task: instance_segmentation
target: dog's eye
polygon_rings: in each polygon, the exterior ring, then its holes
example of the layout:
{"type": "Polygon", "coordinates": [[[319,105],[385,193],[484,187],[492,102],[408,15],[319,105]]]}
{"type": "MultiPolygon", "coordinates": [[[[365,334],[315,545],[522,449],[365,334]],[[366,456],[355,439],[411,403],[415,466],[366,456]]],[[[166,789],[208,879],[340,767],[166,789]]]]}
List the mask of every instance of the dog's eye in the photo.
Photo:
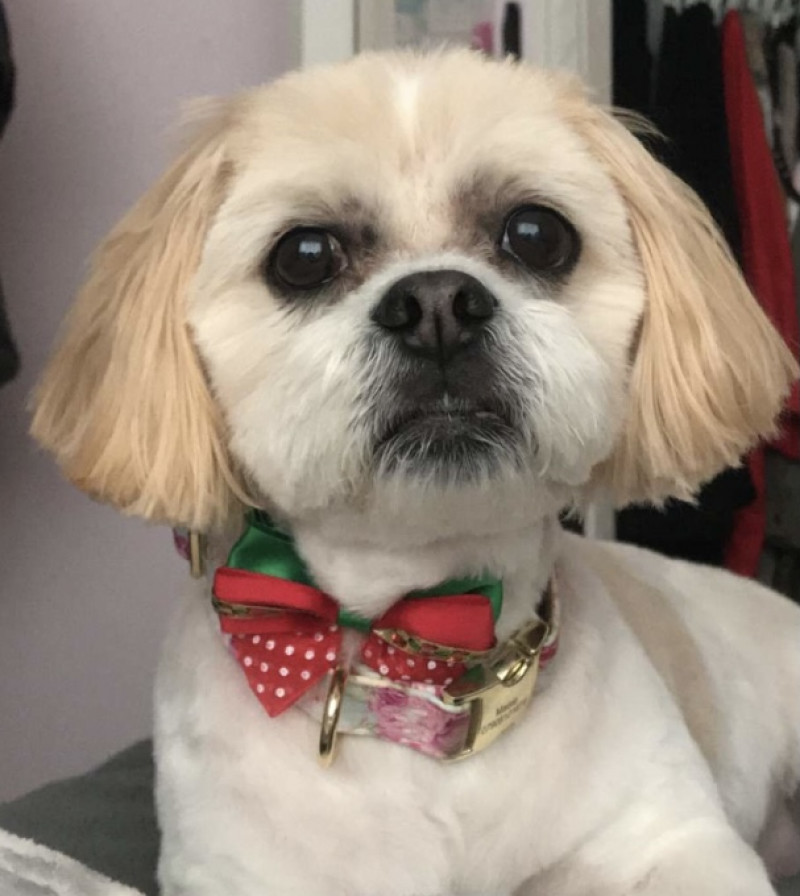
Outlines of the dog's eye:
{"type": "Polygon", "coordinates": [[[558,213],[549,208],[537,206],[525,206],[512,212],[507,220],[501,242],[501,248],[534,273],[556,273],[570,266],[577,256],[580,247],[578,235],[570,223],[558,213]]]}
{"type": "Polygon", "coordinates": [[[310,228],[297,228],[284,235],[279,241],[269,259],[269,267],[281,284],[292,289],[305,290],[316,288],[335,278],[346,266],[346,257],[338,240],[330,233],[322,229],[310,228]]]}

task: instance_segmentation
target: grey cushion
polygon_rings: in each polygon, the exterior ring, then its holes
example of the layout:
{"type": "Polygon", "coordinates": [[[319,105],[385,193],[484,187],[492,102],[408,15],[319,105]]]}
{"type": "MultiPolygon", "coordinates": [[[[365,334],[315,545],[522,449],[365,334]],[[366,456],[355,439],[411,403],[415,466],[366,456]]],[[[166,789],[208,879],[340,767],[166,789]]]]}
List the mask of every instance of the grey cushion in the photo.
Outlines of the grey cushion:
{"type": "Polygon", "coordinates": [[[20,837],[30,839],[68,856],[114,880],[139,890],[147,896],[157,896],[156,871],[159,840],[153,796],[154,777],[151,741],[144,741],[129,748],[86,775],[52,783],[13,802],[0,805],[0,827],[20,837]]]}

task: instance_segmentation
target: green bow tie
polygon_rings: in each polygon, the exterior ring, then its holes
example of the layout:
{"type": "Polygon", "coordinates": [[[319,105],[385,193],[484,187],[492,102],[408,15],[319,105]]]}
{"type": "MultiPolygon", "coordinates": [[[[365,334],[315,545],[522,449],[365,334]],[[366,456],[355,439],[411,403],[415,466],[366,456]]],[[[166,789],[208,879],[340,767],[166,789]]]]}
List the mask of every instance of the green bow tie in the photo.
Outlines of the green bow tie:
{"type": "MultiPolygon", "coordinates": [[[[251,571],[318,588],[305,563],[297,552],[292,537],[277,527],[263,511],[254,510],[247,513],[245,530],[232,549],[227,561],[227,567],[251,571]]],[[[471,577],[447,580],[431,588],[419,590],[397,597],[432,597],[465,594],[482,594],[490,600],[494,620],[498,620],[502,606],[503,586],[499,579],[487,576],[483,578],[471,577]]],[[[340,609],[338,621],[341,625],[363,631],[369,631],[370,621],[348,610],[340,609]]]]}

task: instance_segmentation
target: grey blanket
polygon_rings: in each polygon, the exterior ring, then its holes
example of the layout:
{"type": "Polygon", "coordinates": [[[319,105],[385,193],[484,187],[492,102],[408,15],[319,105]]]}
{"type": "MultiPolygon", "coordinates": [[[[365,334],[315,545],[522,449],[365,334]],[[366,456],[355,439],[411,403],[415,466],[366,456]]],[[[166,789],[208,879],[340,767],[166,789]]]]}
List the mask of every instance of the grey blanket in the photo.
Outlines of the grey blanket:
{"type": "Polygon", "coordinates": [[[106,878],[64,855],[28,840],[22,839],[0,830],[0,895],[5,896],[142,896],[141,892],[106,878]]]}
{"type": "Polygon", "coordinates": [[[11,803],[0,805],[0,896],[152,896],[157,896],[156,871],[158,848],[158,832],[154,810],[152,744],[147,740],[127,749],[87,775],[50,784],[11,803]]]}
{"type": "MultiPolygon", "coordinates": [[[[12,803],[0,805],[0,896],[157,896],[156,870],[158,847],[158,833],[154,808],[152,744],[148,741],[136,744],[87,775],[51,784],[12,803]]],[[[781,896],[800,896],[800,877],[783,883],[780,889],[781,896]]]]}

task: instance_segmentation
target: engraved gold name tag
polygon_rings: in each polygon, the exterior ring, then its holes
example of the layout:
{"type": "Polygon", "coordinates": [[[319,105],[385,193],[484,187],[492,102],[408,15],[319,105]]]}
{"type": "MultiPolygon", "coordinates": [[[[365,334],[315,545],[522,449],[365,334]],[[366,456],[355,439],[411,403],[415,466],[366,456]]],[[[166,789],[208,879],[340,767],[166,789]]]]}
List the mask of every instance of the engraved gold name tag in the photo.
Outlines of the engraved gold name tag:
{"type": "Polygon", "coordinates": [[[539,665],[539,655],[523,660],[504,681],[491,670],[481,668],[450,686],[443,696],[444,702],[456,706],[470,706],[470,724],[463,748],[453,759],[460,759],[486,748],[515,723],[530,703],[535,688],[539,665]]]}

